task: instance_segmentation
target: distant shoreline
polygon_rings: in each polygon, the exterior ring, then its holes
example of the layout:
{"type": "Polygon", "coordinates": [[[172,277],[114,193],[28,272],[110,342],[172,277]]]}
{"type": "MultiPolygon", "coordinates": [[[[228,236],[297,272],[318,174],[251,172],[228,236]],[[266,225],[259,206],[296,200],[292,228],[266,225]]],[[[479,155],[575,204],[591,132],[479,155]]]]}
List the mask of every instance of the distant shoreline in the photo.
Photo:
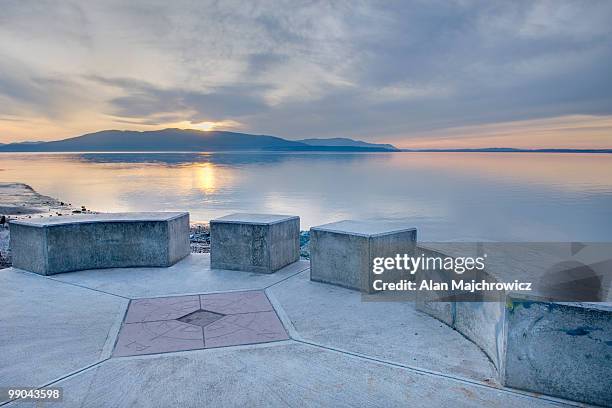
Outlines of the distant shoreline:
{"type": "Polygon", "coordinates": [[[504,148],[480,148],[478,149],[409,149],[387,150],[280,150],[170,150],[92,150],[70,151],[28,151],[24,150],[0,151],[0,154],[103,154],[194,154],[202,153],[220,154],[250,154],[254,153],[277,154],[302,154],[306,153],[319,154],[325,154],[330,153],[334,154],[377,153],[558,153],[569,154],[573,153],[586,154],[612,154],[612,149],[526,149],[504,148]]]}
{"type": "Polygon", "coordinates": [[[235,152],[309,153],[330,152],[336,153],[375,152],[486,152],[565,153],[612,153],[612,148],[608,149],[591,148],[587,149],[561,148],[541,148],[533,149],[509,147],[451,148],[398,148],[394,145],[368,142],[346,138],[316,138],[296,140],[285,139],[277,136],[263,135],[224,131],[206,131],[191,129],[168,128],[150,131],[105,130],[60,140],[46,141],[18,142],[4,144],[0,142],[0,152],[29,152],[86,153],[136,152],[149,153],[155,152],[174,153],[181,152],[200,153],[235,152]]]}
{"type": "Polygon", "coordinates": [[[612,149],[566,149],[558,148],[536,149],[503,148],[467,148],[463,149],[400,149],[401,152],[440,152],[485,153],[583,153],[604,154],[608,154],[612,153],[612,149]]]}

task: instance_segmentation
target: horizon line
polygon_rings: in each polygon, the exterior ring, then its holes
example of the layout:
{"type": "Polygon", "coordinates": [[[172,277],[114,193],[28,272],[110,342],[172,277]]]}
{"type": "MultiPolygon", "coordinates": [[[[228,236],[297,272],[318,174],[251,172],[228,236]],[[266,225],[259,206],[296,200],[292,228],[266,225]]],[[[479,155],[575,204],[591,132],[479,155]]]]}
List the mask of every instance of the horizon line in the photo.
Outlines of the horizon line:
{"type": "MultiPolygon", "coordinates": [[[[326,140],[333,139],[345,139],[377,145],[389,145],[400,152],[509,152],[545,152],[568,153],[574,152],[581,153],[612,153],[612,147],[608,148],[597,148],[541,147],[533,148],[511,147],[497,147],[493,146],[481,147],[449,147],[445,148],[427,147],[418,148],[404,147],[397,147],[393,143],[376,141],[376,142],[367,141],[346,136],[320,137],[315,136],[299,139],[287,139],[283,136],[260,133],[247,133],[235,130],[213,129],[206,130],[194,128],[169,127],[161,129],[142,130],[122,129],[106,129],[89,132],[74,136],[70,136],[62,139],[0,142],[0,146],[16,145],[23,144],[41,144],[62,141],[87,135],[104,132],[135,132],[139,133],[152,132],[160,132],[170,130],[193,131],[205,134],[217,132],[234,133],[256,136],[269,136],[278,138],[293,142],[298,142],[309,139],[326,140]]],[[[171,150],[149,151],[145,150],[141,152],[155,152],[159,153],[168,152],[183,152],[179,150],[175,151],[171,150]]],[[[113,151],[98,151],[96,152],[114,152],[113,151]]],[[[85,152],[94,152],[92,151],[82,151],[85,152]]]]}

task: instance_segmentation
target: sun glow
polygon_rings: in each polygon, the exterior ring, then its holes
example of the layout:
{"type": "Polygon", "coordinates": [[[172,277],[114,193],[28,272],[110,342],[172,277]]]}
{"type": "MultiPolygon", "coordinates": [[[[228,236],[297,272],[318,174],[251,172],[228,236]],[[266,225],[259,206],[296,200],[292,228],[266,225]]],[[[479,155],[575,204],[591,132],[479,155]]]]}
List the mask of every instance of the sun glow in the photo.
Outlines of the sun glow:
{"type": "Polygon", "coordinates": [[[219,127],[219,123],[215,122],[203,122],[192,125],[196,128],[200,130],[206,131],[210,131],[214,130],[218,125],[219,127]]]}
{"type": "Polygon", "coordinates": [[[197,184],[199,189],[207,194],[214,193],[217,189],[217,176],[215,170],[215,166],[210,163],[204,163],[197,166],[196,171],[196,178],[197,184]]]}
{"type": "Polygon", "coordinates": [[[206,131],[221,130],[235,129],[240,127],[241,125],[239,122],[231,120],[224,120],[220,121],[214,121],[192,122],[188,122],[188,127],[193,128],[200,130],[206,131]]]}
{"type": "Polygon", "coordinates": [[[542,148],[612,149],[612,115],[567,115],[557,117],[525,120],[449,128],[422,132],[418,137],[387,139],[386,142],[393,143],[397,146],[413,148],[467,148],[500,147],[529,148],[533,149],[542,148]]]}
{"type": "Polygon", "coordinates": [[[180,121],[182,122],[166,123],[160,127],[167,128],[194,129],[204,131],[220,130],[217,128],[224,128],[231,127],[231,124],[227,124],[226,121],[218,121],[220,122],[210,121],[197,122],[187,121],[180,121]]]}
{"type": "Polygon", "coordinates": [[[189,129],[193,129],[207,132],[215,130],[223,130],[227,131],[234,130],[241,128],[242,124],[239,122],[231,120],[211,121],[193,122],[195,121],[184,120],[186,121],[167,123],[157,126],[159,128],[170,128],[189,129]]]}

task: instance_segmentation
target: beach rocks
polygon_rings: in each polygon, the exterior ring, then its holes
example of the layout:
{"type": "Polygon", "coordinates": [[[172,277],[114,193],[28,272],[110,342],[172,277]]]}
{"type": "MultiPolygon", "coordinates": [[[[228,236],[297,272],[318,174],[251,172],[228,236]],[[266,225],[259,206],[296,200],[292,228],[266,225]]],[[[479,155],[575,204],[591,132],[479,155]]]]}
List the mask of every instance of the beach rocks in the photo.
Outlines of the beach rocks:
{"type": "MultiPolygon", "coordinates": [[[[192,224],[190,228],[190,237],[191,253],[210,253],[210,230],[208,224],[196,223],[198,224],[192,224]]],[[[300,256],[305,259],[309,259],[309,239],[310,241],[309,231],[300,231],[300,256]]]]}
{"type": "Polygon", "coordinates": [[[301,258],[308,259],[309,259],[310,255],[310,245],[309,247],[310,239],[310,232],[308,231],[301,231],[300,234],[300,254],[301,258]]]}
{"type": "Polygon", "coordinates": [[[190,244],[192,253],[210,253],[210,230],[208,224],[192,224],[190,227],[190,244]]]}
{"type": "Polygon", "coordinates": [[[11,260],[9,246],[9,234],[8,223],[6,223],[6,216],[2,216],[5,220],[5,222],[0,223],[0,269],[10,267],[11,265],[11,260]]]}

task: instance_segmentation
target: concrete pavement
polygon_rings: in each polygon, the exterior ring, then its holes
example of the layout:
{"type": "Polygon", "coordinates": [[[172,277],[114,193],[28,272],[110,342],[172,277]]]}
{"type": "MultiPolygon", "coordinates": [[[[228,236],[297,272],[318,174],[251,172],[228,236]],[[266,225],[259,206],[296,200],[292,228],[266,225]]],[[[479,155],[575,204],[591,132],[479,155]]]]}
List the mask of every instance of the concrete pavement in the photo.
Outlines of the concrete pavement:
{"type": "MultiPolygon", "coordinates": [[[[481,350],[454,330],[414,308],[413,303],[363,302],[357,292],[308,280],[308,263],[301,261],[270,275],[210,269],[210,257],[205,254],[193,254],[170,268],[147,268],[92,270],[46,277],[11,269],[0,270],[0,386],[39,387],[49,385],[64,387],[64,402],[45,405],[70,407],[127,406],[158,407],[235,406],[517,406],[578,405],[572,402],[505,388],[496,383],[492,364],[481,350]],[[273,342],[127,357],[112,356],[118,334],[131,299],[229,292],[247,290],[264,290],[290,339],[273,342]]],[[[243,305],[232,305],[231,313],[250,313],[243,305]]],[[[28,402],[11,402],[8,406],[35,406],[28,402]]]]}

